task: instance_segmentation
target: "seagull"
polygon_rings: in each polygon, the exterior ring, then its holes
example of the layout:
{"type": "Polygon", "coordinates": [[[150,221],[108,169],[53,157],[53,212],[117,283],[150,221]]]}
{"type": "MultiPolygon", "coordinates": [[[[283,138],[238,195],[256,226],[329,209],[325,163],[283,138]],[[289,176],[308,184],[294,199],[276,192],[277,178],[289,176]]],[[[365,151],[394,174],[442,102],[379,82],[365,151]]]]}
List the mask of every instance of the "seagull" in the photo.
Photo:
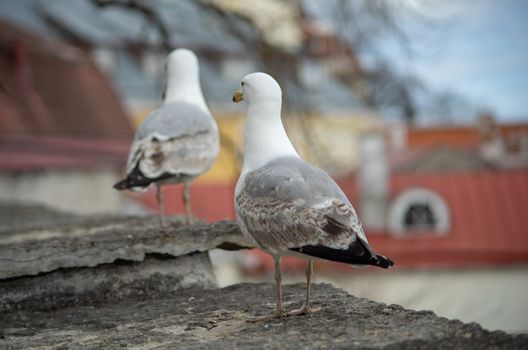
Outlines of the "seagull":
{"type": "Polygon", "coordinates": [[[145,189],[154,183],[156,187],[156,197],[159,210],[160,227],[164,227],[163,200],[161,186],[165,184],[178,183],[183,183],[182,200],[184,204],[187,224],[191,224],[190,196],[189,187],[192,180],[209,169],[216,158],[219,151],[219,142],[218,127],[207,106],[200,87],[198,59],[194,53],[187,49],[176,49],[169,54],[167,60],[167,68],[168,78],[162,106],[149,114],[137,130],[130,151],[127,164],[127,174],[125,178],[114,185],[114,189],[121,190],[127,189],[136,190],[145,189]]]}
{"type": "Polygon", "coordinates": [[[249,320],[258,321],[294,315],[307,314],[320,310],[309,306],[310,290],[314,258],[323,259],[355,265],[371,265],[389,269],[394,264],[389,258],[375,253],[369,245],[361,224],[353,207],[343,192],[333,179],[321,169],[302,160],[291,143],[286,133],[281,120],[282,91],[279,85],[270,75],[258,72],[245,76],[241,82],[241,89],[234,93],[233,102],[245,100],[249,103],[244,132],[244,153],[243,166],[235,190],[235,206],[237,221],[243,234],[259,248],[274,258],[276,290],[276,307],[274,313],[249,320]],[[304,303],[301,308],[286,312],[282,305],[280,258],[285,255],[292,255],[309,259],[306,273],[307,285],[304,303]]]}

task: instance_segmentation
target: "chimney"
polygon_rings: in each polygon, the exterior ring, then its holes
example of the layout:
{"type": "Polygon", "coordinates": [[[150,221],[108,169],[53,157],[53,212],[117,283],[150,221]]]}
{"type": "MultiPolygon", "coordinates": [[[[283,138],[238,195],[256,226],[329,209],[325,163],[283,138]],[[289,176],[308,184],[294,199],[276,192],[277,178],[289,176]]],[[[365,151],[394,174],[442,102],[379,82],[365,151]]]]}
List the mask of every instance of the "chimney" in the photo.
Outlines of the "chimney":
{"type": "Polygon", "coordinates": [[[480,143],[479,147],[479,151],[482,158],[490,163],[495,165],[503,161],[506,151],[504,141],[500,132],[500,130],[492,114],[490,113],[483,113],[478,117],[477,124],[477,129],[480,143]]]}
{"type": "Polygon", "coordinates": [[[359,181],[360,207],[360,217],[363,224],[366,228],[376,230],[382,230],[385,228],[386,214],[386,210],[388,199],[388,184],[389,168],[383,135],[379,132],[373,132],[363,135],[360,141],[360,161],[358,181],[359,181]]]}

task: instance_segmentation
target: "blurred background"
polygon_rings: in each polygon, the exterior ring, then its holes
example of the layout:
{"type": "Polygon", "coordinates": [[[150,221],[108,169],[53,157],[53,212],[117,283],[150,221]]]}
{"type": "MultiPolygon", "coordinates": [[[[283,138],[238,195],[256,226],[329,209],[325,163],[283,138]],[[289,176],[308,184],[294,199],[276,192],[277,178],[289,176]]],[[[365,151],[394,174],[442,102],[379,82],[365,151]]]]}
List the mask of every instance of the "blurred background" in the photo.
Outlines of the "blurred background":
{"type": "MultiPolygon", "coordinates": [[[[256,71],[267,71],[281,83],[284,95],[283,120],[291,139],[304,158],[326,170],[337,180],[359,213],[372,246],[397,262],[394,270],[358,269],[322,261],[315,262],[315,282],[330,282],[359,296],[416,309],[431,309],[442,316],[481,323],[486,328],[528,333],[528,39],[528,2],[520,0],[457,0],[326,0],[150,0],[0,0],[0,200],[4,202],[30,202],[80,214],[110,213],[148,215],[156,212],[155,194],[151,191],[136,194],[113,191],[112,184],[122,176],[134,130],[150,111],[159,106],[165,83],[164,60],[169,51],[182,46],[193,50],[199,55],[202,87],[208,104],[220,127],[222,149],[214,167],[191,186],[192,211],[200,219],[208,222],[234,218],[233,191],[241,166],[244,107],[230,102],[244,74],[256,71]]],[[[221,286],[244,281],[271,280],[272,262],[259,251],[213,252],[212,259],[221,286]]],[[[282,259],[287,282],[304,281],[305,262],[291,257],[282,259]]],[[[182,213],[179,186],[165,186],[167,213],[182,213]]]]}

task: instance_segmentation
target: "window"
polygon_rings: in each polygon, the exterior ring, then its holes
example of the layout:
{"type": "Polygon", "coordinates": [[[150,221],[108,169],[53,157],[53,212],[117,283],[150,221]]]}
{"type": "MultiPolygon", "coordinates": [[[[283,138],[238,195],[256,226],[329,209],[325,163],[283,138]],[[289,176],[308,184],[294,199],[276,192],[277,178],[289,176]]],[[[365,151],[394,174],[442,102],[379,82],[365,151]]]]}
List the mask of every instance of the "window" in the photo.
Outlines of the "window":
{"type": "Polygon", "coordinates": [[[429,204],[425,203],[416,203],[409,206],[409,207],[404,215],[404,225],[407,231],[414,230],[433,230],[436,224],[436,220],[433,212],[429,204]]]}
{"type": "Polygon", "coordinates": [[[428,189],[422,188],[411,188],[402,192],[394,199],[389,208],[389,218],[388,223],[389,231],[397,235],[403,235],[407,233],[446,233],[450,227],[450,217],[449,210],[446,203],[440,195],[428,189]]]}

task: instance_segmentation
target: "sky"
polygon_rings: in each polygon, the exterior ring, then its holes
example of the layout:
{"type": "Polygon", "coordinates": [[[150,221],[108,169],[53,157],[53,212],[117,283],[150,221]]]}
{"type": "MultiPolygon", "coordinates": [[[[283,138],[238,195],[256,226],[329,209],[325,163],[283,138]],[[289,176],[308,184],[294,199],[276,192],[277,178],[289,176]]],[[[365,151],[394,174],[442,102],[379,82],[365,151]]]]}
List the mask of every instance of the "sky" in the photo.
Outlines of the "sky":
{"type": "Polygon", "coordinates": [[[435,31],[427,40],[423,40],[423,28],[407,23],[406,25],[413,50],[411,57],[403,54],[396,58],[395,63],[401,69],[417,75],[434,89],[455,91],[466,97],[473,103],[491,110],[500,121],[528,121],[528,1],[522,0],[439,0],[435,1],[405,0],[410,9],[418,11],[426,16],[430,16],[434,21],[443,23],[440,29],[435,31]]]}

